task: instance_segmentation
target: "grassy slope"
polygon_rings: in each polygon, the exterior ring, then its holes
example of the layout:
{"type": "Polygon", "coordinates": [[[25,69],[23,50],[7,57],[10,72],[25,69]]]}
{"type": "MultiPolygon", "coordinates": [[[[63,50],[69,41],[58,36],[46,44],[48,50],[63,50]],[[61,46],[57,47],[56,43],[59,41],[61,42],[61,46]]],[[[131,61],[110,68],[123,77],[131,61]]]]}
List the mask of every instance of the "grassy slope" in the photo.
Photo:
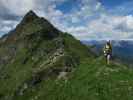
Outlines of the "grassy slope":
{"type": "MultiPolygon", "coordinates": [[[[43,39],[39,39],[39,41],[36,37],[32,37],[31,40],[28,37],[28,48],[23,48],[17,51],[16,57],[6,66],[2,67],[0,75],[0,85],[3,87],[0,87],[0,100],[13,100],[17,100],[16,95],[20,93],[20,91],[24,85],[25,83],[29,82],[29,84],[32,84],[32,78],[33,76],[33,79],[37,72],[44,71],[42,76],[45,76],[46,73],[50,71],[48,70],[51,69],[58,67],[65,67],[65,63],[71,66],[70,64],[72,64],[73,67],[77,65],[81,59],[90,55],[91,58],[94,55],[90,54],[89,50],[86,46],[82,45],[81,45],[80,41],[76,40],[70,35],[66,34],[61,34],[63,35],[52,40],[43,39]],[[64,46],[64,51],[65,55],[57,60],[57,61],[50,66],[49,65],[43,63],[50,61],[49,57],[54,54],[59,47],[60,49],[63,44],[64,46]],[[39,66],[44,65],[41,67],[39,66]]],[[[27,90],[30,91],[31,89],[36,87],[36,85],[30,85],[27,90]]],[[[40,84],[46,81],[45,80],[46,79],[42,79],[43,81],[40,82],[40,84]]],[[[56,78],[52,78],[53,82],[56,78]]],[[[52,76],[51,74],[51,76],[47,76],[48,78],[52,76]]],[[[27,96],[23,96],[26,97],[28,100],[27,96]]],[[[31,95],[26,94],[29,96],[31,95]]],[[[37,87],[38,89],[38,84],[37,87]]]]}
{"type": "MultiPolygon", "coordinates": [[[[63,34],[62,38],[58,37],[53,40],[44,40],[40,42],[34,38],[31,42],[33,43],[30,49],[24,48],[17,52],[17,56],[15,57],[14,62],[6,66],[1,70],[0,77],[0,85],[3,87],[0,87],[0,100],[55,100],[120,100],[118,99],[125,100],[133,100],[133,82],[132,78],[133,74],[133,70],[121,65],[121,64],[117,63],[113,63],[110,65],[106,65],[105,61],[102,57],[96,58],[94,56],[90,50],[85,46],[81,44],[78,40],[76,40],[71,36],[67,34],[63,34]],[[58,80],[55,78],[48,78],[40,81],[39,84],[31,85],[25,87],[28,88],[24,90],[24,94],[22,95],[18,95],[20,91],[24,85],[26,81],[30,82],[31,77],[35,75],[35,73],[34,72],[38,70],[39,66],[43,64],[45,61],[49,60],[49,55],[52,55],[60,46],[58,42],[61,38],[63,45],[64,43],[65,56],[58,61],[50,67],[54,67],[63,66],[65,60],[66,61],[74,63],[75,63],[79,62],[74,60],[79,60],[80,59],[80,65],[76,66],[73,70],[69,75],[69,79],[67,80],[61,79],[63,80],[58,80]],[[41,56],[40,52],[43,52],[43,56],[41,56]],[[24,64],[23,62],[26,58],[26,62],[24,64]],[[71,61],[72,59],[75,61],[71,61]],[[35,58],[37,59],[32,59],[35,58]]],[[[49,71],[48,70],[49,66],[45,65],[39,70],[49,71]]]]}
{"type": "Polygon", "coordinates": [[[62,80],[52,80],[48,80],[44,82],[44,81],[40,84],[30,89],[25,92],[24,96],[17,97],[16,100],[29,100],[37,98],[37,100],[82,100],[127,100],[132,100],[133,98],[133,93],[132,95],[133,87],[133,82],[132,78],[133,74],[133,70],[123,66],[119,64],[113,63],[110,65],[106,65],[102,57],[93,60],[88,58],[84,59],[81,63],[69,77],[69,80],[66,81],[62,80]]]}
{"type": "MultiPolygon", "coordinates": [[[[8,78],[6,79],[0,79],[0,83],[2,87],[1,86],[0,91],[1,97],[6,94],[7,98],[6,100],[59,100],[121,100],[132,100],[133,98],[133,82],[132,78],[133,74],[133,70],[121,65],[121,64],[117,63],[113,63],[110,65],[106,65],[105,60],[102,58],[104,57],[94,58],[91,53],[90,51],[89,53],[87,48],[86,50],[86,46],[82,46],[77,40],[74,41],[72,37],[68,35],[64,35],[64,42],[66,50],[68,54],[80,56],[81,63],[75,68],[71,74],[69,74],[69,79],[67,80],[61,79],[63,80],[58,80],[52,79],[42,80],[39,84],[31,86],[30,86],[25,90],[23,95],[17,95],[17,91],[22,84],[32,76],[34,71],[38,68],[39,64],[46,60],[45,56],[41,58],[35,67],[35,62],[33,62],[30,58],[24,66],[20,61],[24,60],[23,59],[23,57],[28,56],[26,52],[28,51],[26,50],[22,50],[21,53],[19,51],[19,56],[17,56],[15,63],[12,64],[3,70],[8,78]],[[13,94],[16,93],[16,95],[13,94]]],[[[44,44],[45,45],[54,43],[52,41],[43,42],[42,43],[38,48],[43,48],[44,44]]],[[[55,44],[52,45],[54,46],[51,45],[51,49],[55,47],[55,44]]],[[[35,52],[34,56],[38,57],[35,52]]],[[[42,67],[45,68],[46,66],[42,67]]]]}
{"type": "Polygon", "coordinates": [[[93,60],[88,58],[83,60],[81,63],[75,70],[71,75],[69,80],[65,81],[66,80],[55,80],[53,83],[53,80],[48,80],[44,82],[43,82],[37,86],[30,89],[25,92],[24,96],[17,97],[16,99],[19,100],[28,100],[37,98],[37,100],[82,100],[132,100],[133,98],[133,82],[132,78],[133,74],[133,70],[129,69],[126,67],[119,64],[116,64],[106,65],[102,57],[98,58],[93,60]]]}

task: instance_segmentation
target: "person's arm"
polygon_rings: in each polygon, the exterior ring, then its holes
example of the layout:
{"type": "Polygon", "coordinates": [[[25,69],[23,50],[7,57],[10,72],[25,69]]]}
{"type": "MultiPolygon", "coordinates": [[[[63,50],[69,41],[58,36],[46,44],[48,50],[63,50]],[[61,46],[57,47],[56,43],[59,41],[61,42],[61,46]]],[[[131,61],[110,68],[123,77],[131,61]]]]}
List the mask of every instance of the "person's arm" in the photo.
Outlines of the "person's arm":
{"type": "Polygon", "coordinates": [[[110,44],[110,50],[112,54],[112,44],[110,44]]]}
{"type": "Polygon", "coordinates": [[[103,48],[103,52],[105,55],[106,51],[106,46],[104,46],[103,48]]]}
{"type": "Polygon", "coordinates": [[[105,46],[102,48],[103,52],[105,51],[105,46]]]}

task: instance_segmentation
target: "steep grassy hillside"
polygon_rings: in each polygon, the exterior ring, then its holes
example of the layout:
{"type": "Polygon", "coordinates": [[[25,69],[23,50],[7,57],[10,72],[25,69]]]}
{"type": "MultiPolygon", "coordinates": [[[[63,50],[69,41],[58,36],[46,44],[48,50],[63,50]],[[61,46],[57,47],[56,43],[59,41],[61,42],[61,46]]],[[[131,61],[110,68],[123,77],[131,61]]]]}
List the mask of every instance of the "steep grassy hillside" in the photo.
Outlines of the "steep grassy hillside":
{"type": "Polygon", "coordinates": [[[61,32],[49,23],[46,19],[38,17],[34,12],[31,11],[25,15],[24,18],[18,26],[12,31],[7,35],[1,38],[0,43],[0,85],[3,87],[0,87],[0,99],[3,100],[15,100],[15,98],[13,97],[19,96],[24,94],[26,90],[32,87],[34,88],[35,86],[39,85],[43,82],[50,79],[52,80],[61,79],[65,79],[80,63],[81,59],[88,57],[90,57],[94,58],[95,54],[94,56],[89,49],[84,45],[82,45],[80,41],[76,40],[73,36],[69,35],[66,33],[61,32]]]}
{"type": "Polygon", "coordinates": [[[132,78],[133,74],[133,70],[121,65],[122,64],[117,63],[113,63],[107,66],[102,57],[96,58],[98,59],[87,58],[83,60],[82,61],[79,66],[78,65],[70,75],[69,73],[68,79],[54,80],[49,79],[45,81],[43,81],[39,84],[35,86],[31,87],[28,88],[22,96],[15,95],[14,100],[16,99],[17,100],[49,100],[120,100],[118,99],[125,100],[132,100],[133,98],[133,82],[132,78]]]}
{"type": "Polygon", "coordinates": [[[125,100],[133,100],[133,91],[132,82],[133,70],[126,67],[121,64],[113,62],[111,65],[106,65],[104,58],[102,57],[97,58],[94,53],[91,52],[89,47],[87,47],[77,40],[72,36],[66,33],[64,33],[58,30],[51,24],[47,20],[43,18],[38,17],[34,12],[30,11],[16,28],[7,35],[6,35],[0,39],[0,96],[0,100],[120,100],[118,99],[125,100]]]}

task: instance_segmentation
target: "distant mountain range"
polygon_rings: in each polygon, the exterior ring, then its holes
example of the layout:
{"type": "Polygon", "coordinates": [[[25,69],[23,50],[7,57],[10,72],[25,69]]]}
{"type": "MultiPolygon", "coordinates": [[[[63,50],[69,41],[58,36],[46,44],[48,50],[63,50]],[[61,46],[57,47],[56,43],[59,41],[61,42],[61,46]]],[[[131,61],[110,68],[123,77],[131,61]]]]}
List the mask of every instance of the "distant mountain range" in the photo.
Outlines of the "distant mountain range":
{"type": "MultiPolygon", "coordinates": [[[[113,50],[113,54],[114,58],[120,59],[122,62],[129,63],[133,63],[132,60],[133,62],[133,41],[129,40],[130,41],[126,40],[112,40],[111,43],[112,41],[113,50]]],[[[90,40],[88,41],[82,41],[82,43],[90,46],[91,44],[92,48],[92,51],[98,54],[98,55],[102,55],[102,49],[103,47],[106,43],[106,41],[104,40],[99,41],[101,40],[90,40]]]]}

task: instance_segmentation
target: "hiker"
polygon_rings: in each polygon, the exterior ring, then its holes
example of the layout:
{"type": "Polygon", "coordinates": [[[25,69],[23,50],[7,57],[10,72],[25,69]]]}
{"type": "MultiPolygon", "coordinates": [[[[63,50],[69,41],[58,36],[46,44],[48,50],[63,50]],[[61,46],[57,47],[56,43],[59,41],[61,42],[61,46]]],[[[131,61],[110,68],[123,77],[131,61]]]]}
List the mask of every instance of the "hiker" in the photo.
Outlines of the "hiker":
{"type": "Polygon", "coordinates": [[[112,55],[112,48],[111,41],[107,41],[107,42],[103,49],[104,55],[106,59],[107,64],[110,64],[110,62],[112,55]]]}

